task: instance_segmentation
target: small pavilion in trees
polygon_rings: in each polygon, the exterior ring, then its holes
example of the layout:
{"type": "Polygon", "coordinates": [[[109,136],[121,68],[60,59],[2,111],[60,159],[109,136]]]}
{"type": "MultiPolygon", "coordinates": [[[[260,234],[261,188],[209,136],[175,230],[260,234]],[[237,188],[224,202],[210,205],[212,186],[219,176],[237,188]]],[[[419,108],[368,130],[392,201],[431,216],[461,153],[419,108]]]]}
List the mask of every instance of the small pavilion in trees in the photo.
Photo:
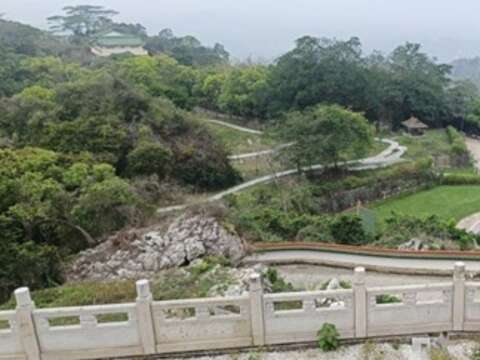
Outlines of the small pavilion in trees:
{"type": "Polygon", "coordinates": [[[405,128],[408,133],[415,136],[419,136],[423,135],[425,131],[429,128],[426,124],[422,122],[417,118],[413,116],[411,118],[403,122],[402,121],[402,126],[405,128]]]}

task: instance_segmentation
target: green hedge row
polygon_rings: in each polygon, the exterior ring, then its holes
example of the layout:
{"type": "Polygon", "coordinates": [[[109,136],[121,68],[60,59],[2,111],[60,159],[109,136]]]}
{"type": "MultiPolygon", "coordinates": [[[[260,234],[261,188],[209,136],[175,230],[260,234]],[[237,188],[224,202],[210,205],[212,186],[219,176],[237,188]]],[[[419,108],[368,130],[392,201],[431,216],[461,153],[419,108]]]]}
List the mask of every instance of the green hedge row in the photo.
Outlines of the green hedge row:
{"type": "Polygon", "coordinates": [[[442,178],[441,179],[441,184],[444,185],[480,185],[480,176],[472,174],[444,174],[442,178]]]}
{"type": "Polygon", "coordinates": [[[463,136],[452,126],[448,126],[446,130],[447,132],[448,137],[451,144],[451,150],[453,154],[462,156],[463,155],[468,154],[468,149],[465,143],[463,136]]]}

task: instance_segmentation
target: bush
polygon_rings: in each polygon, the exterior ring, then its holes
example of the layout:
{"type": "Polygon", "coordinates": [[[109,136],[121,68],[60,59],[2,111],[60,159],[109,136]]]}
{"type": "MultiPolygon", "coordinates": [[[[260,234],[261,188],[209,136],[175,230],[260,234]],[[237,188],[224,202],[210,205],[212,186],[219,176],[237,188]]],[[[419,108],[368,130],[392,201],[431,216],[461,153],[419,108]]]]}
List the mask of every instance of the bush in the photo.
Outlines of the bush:
{"type": "Polygon", "coordinates": [[[395,247],[415,237],[428,237],[441,240],[450,240],[459,244],[460,249],[465,250],[473,248],[474,244],[480,241],[480,236],[468,233],[465,230],[457,229],[455,221],[444,221],[436,216],[432,216],[425,218],[418,218],[413,216],[394,214],[385,220],[386,225],[379,237],[384,244],[395,247]]]}
{"type": "Polygon", "coordinates": [[[382,294],[377,296],[376,295],[376,300],[377,304],[386,304],[401,303],[402,301],[396,296],[388,294],[382,294]]]}
{"type": "Polygon", "coordinates": [[[442,185],[480,185],[480,176],[471,174],[444,174],[441,180],[442,185]]]}
{"type": "Polygon", "coordinates": [[[448,126],[446,130],[450,142],[452,146],[452,152],[457,155],[462,155],[466,153],[468,153],[468,149],[461,134],[452,126],[448,126]]]}
{"type": "Polygon", "coordinates": [[[339,339],[340,335],[337,330],[336,325],[328,323],[324,323],[321,329],[318,331],[317,336],[318,345],[321,350],[325,352],[337,350],[339,346],[339,339]]]}
{"type": "Polygon", "coordinates": [[[361,218],[357,216],[346,215],[342,215],[333,222],[331,226],[331,233],[333,237],[338,243],[348,245],[361,245],[367,243],[369,239],[369,236],[364,229],[361,218]]]}
{"type": "Polygon", "coordinates": [[[272,287],[272,293],[290,292],[294,291],[294,287],[291,283],[287,282],[282,278],[279,275],[277,270],[273,268],[268,268],[265,274],[266,279],[269,281],[272,287]]]}
{"type": "Polygon", "coordinates": [[[239,172],[235,170],[228,159],[226,151],[223,144],[209,134],[207,130],[203,129],[196,129],[195,136],[190,136],[186,141],[175,145],[174,156],[175,165],[173,173],[176,178],[189,185],[193,185],[200,188],[212,190],[221,189],[237,184],[241,179],[239,172]]]}
{"type": "Polygon", "coordinates": [[[480,360],[480,347],[478,344],[472,351],[471,356],[470,354],[470,359],[473,360],[480,360]]]}
{"type": "Polygon", "coordinates": [[[156,175],[162,180],[169,172],[171,167],[172,155],[171,151],[169,149],[158,143],[144,143],[137,146],[127,157],[127,173],[131,176],[146,175],[144,176],[152,175],[156,175]]]}
{"type": "Polygon", "coordinates": [[[141,219],[143,215],[139,207],[140,201],[126,181],[118,178],[112,178],[93,185],[87,188],[79,198],[77,203],[72,212],[74,220],[92,235],[96,236],[118,230],[128,224],[135,224],[137,219],[141,219]]]}
{"type": "Polygon", "coordinates": [[[38,245],[32,242],[28,242],[21,244],[16,244],[5,238],[0,238],[0,262],[2,265],[0,269],[0,303],[8,298],[16,287],[21,286],[28,286],[33,290],[58,284],[62,281],[62,275],[60,262],[61,258],[57,248],[53,246],[43,245],[38,245]]]}

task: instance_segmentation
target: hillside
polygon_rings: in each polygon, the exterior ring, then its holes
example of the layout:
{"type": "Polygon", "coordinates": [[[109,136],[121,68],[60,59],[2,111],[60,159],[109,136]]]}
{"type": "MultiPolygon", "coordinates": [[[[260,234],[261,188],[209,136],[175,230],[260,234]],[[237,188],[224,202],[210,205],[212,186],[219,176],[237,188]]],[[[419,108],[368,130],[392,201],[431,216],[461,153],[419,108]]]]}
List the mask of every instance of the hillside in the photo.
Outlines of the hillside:
{"type": "MultiPolygon", "coordinates": [[[[412,235],[403,231],[395,242],[365,226],[363,218],[345,212],[361,201],[374,202],[383,194],[396,195],[399,189],[415,191],[422,186],[436,186],[441,180],[437,164],[446,163],[446,169],[471,169],[462,135],[452,127],[447,131],[437,129],[420,138],[397,133],[406,117],[416,116],[433,129],[457,124],[461,119],[457,110],[470,108],[471,97],[449,80],[449,67],[425,55],[418,44],[399,45],[390,55],[374,57],[364,56],[359,38],[344,41],[307,36],[297,40],[295,47],[270,66],[254,64],[229,64],[228,54],[220,44],[210,49],[191,36],[177,37],[168,29],[149,39],[141,24],[120,24],[99,15],[113,12],[88,6],[70,7],[69,13],[53,17],[57,28],[71,30],[62,40],[42,31],[13,22],[0,21],[0,169],[0,261],[0,298],[6,299],[14,288],[25,284],[35,290],[60,285],[66,281],[66,269],[85,251],[96,251],[118,234],[164,223],[161,209],[181,209],[207,202],[215,203],[204,210],[243,241],[258,242],[302,240],[361,245],[374,243],[394,247],[412,235]],[[111,27],[143,36],[152,47],[151,55],[135,57],[128,53],[80,62],[71,49],[85,48],[99,34],[111,27]],[[219,116],[227,125],[212,121],[211,116],[219,116]],[[264,132],[241,128],[253,124],[264,132]],[[377,140],[376,136],[399,141],[377,140]]],[[[452,237],[468,249],[475,242],[463,233],[450,235],[448,225],[439,222],[441,240],[452,237]]],[[[480,132],[480,107],[464,115],[469,132],[480,132]]],[[[421,233],[426,225],[419,221],[414,233],[421,233]]],[[[409,219],[403,219],[391,227],[395,231],[409,219]]],[[[174,263],[188,266],[188,257],[174,263]]]]}

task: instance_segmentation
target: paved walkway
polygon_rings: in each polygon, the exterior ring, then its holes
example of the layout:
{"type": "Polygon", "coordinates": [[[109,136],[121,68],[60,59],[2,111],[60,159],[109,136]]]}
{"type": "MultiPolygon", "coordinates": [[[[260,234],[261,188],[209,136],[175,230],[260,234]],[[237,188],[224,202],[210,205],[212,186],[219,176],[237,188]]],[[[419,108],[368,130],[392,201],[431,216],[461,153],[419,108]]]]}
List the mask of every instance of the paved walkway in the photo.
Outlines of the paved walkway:
{"type": "Polygon", "coordinates": [[[466,136],[465,141],[466,145],[472,156],[474,160],[474,164],[477,170],[480,170],[480,140],[474,139],[466,136]]]}
{"type": "Polygon", "coordinates": [[[212,119],[208,119],[205,121],[215,124],[230,128],[236,130],[252,134],[258,135],[262,135],[264,131],[256,130],[252,129],[232,124],[224,121],[212,119]]]}
{"type": "Polygon", "coordinates": [[[458,223],[457,228],[465,230],[473,234],[479,235],[480,233],[480,213],[477,213],[463,219],[458,223]]]}
{"type": "MultiPolygon", "coordinates": [[[[382,272],[403,273],[405,274],[444,275],[452,273],[455,260],[408,258],[396,258],[377,256],[370,256],[319,251],[299,250],[288,250],[284,251],[276,251],[264,252],[252,255],[244,259],[244,263],[249,265],[258,263],[267,264],[312,264],[350,268],[358,266],[362,266],[369,270],[382,272]]],[[[467,271],[480,272],[480,261],[468,260],[462,261],[466,264],[467,271]]]]}
{"type": "Polygon", "coordinates": [[[228,157],[229,160],[234,161],[243,160],[260,157],[274,154],[285,148],[291,147],[295,143],[285,143],[287,144],[282,144],[273,149],[266,150],[255,152],[237,155],[232,155],[228,157]]]}
{"type": "MultiPolygon", "coordinates": [[[[359,160],[348,161],[339,165],[347,165],[348,169],[352,171],[360,171],[376,169],[390,166],[403,160],[401,158],[408,148],[399,145],[397,142],[387,139],[375,139],[390,145],[387,149],[375,156],[359,160]]],[[[183,210],[193,205],[212,202],[220,200],[227,196],[244,190],[260,184],[272,182],[273,180],[293,175],[298,173],[299,169],[295,168],[260,177],[246,182],[221,192],[206,199],[201,202],[192,203],[161,208],[157,209],[157,212],[162,214],[177,211],[183,210]]],[[[320,164],[309,167],[302,168],[301,171],[322,170],[325,166],[320,164]]]]}

